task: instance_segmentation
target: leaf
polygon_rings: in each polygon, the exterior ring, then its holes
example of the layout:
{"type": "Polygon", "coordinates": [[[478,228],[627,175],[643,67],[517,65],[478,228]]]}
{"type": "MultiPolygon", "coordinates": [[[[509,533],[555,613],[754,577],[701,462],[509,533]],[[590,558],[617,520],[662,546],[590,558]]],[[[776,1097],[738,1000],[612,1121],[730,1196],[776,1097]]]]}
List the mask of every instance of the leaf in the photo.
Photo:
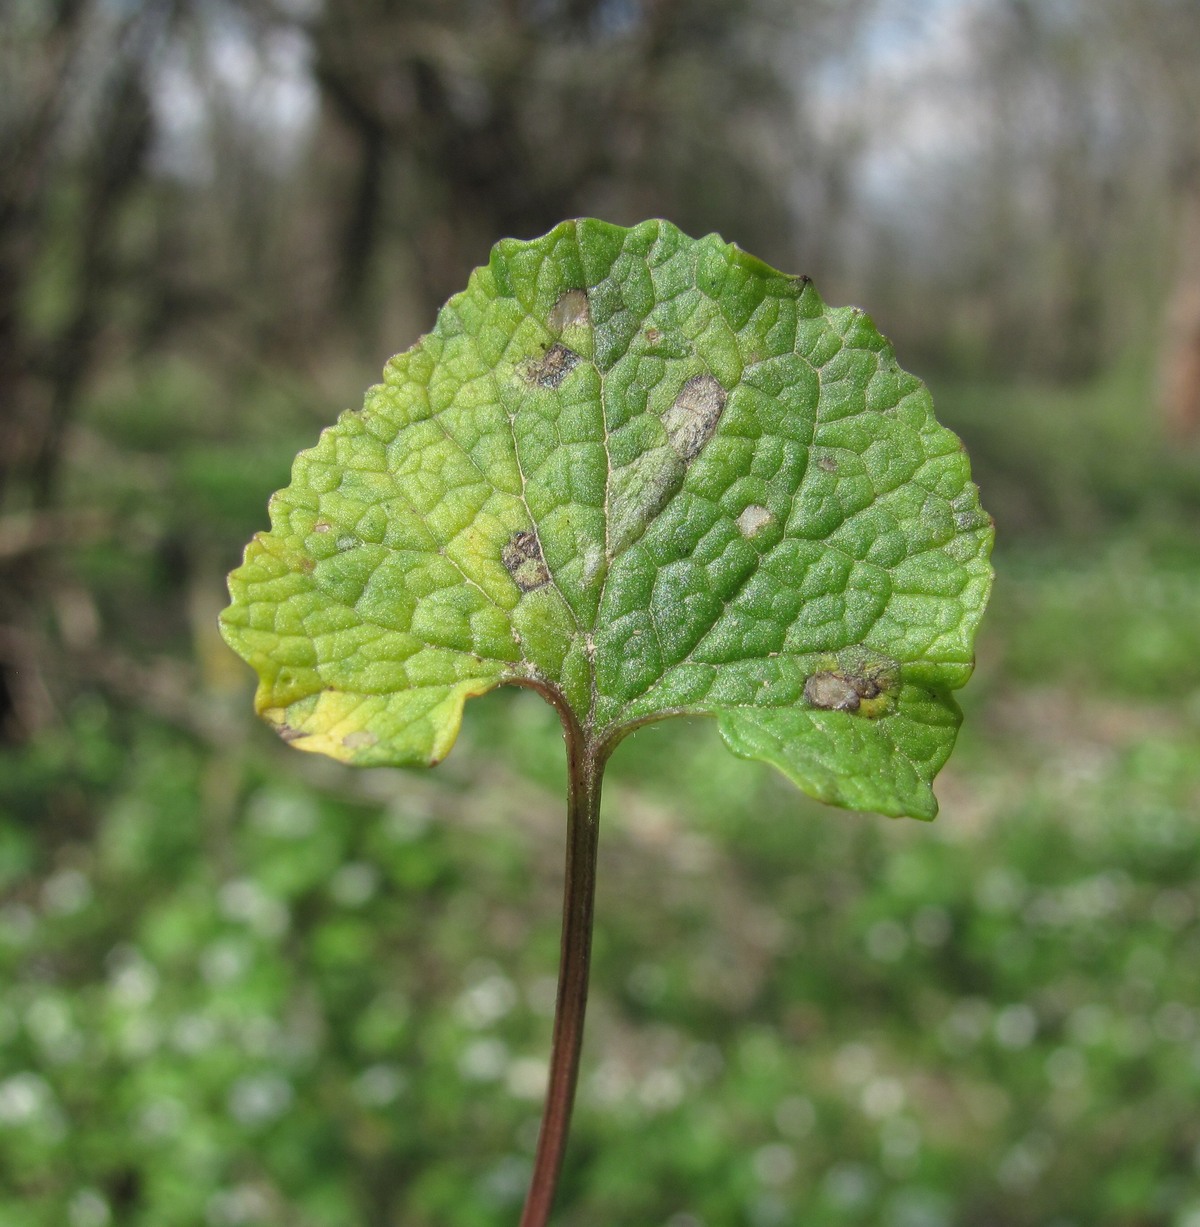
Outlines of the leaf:
{"type": "Polygon", "coordinates": [[[936,422],[926,387],[898,367],[890,347],[860,310],[827,308],[808,279],[783,275],[713,235],[695,241],[661,220],[626,229],[587,219],[564,223],[534,242],[502,241],[414,348],[388,362],[382,382],[295,461],[291,484],[271,499],[271,532],[256,536],[229,582],[233,600],[221,619],[225,638],[260,674],[256,708],[288,742],[356,764],[436,764],[456,739],[464,701],[509,681],[538,685],[571,707],[592,746],[610,746],[632,727],[671,714],[712,714],[734,753],[771,762],[809,793],[833,804],[929,818],[937,811],[930,784],[952,749],[961,714],[949,693],[971,675],[974,636],[990,586],[991,531],[959,440],[936,422]]]}

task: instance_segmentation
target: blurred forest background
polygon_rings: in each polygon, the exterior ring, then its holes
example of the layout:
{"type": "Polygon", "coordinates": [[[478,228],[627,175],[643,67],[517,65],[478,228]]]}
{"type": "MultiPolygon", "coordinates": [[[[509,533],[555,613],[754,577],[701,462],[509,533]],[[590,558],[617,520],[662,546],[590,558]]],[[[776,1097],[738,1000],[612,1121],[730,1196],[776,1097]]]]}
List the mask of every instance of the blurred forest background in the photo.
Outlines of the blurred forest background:
{"type": "Polygon", "coordinates": [[[557,1221],[565,1227],[1200,1227],[1200,5],[1184,0],[5,0],[0,33],[0,1227],[485,1227],[516,1222],[535,1140],[553,1000],[562,850],[562,746],[553,712],[529,693],[472,702],[459,748],[436,773],[354,772],[289,751],[251,718],[249,676],[214,634],[224,579],[299,449],[365,390],[503,234],[530,238],[569,215],[667,216],[694,235],[712,230],[872,314],[968,445],[1000,535],[997,587],[958,754],[938,785],[944,812],[933,826],[820,810],[765,768],[733,760],[707,725],[652,727],[621,747],[607,788],[592,1010],[577,1119],[557,1221]]]}

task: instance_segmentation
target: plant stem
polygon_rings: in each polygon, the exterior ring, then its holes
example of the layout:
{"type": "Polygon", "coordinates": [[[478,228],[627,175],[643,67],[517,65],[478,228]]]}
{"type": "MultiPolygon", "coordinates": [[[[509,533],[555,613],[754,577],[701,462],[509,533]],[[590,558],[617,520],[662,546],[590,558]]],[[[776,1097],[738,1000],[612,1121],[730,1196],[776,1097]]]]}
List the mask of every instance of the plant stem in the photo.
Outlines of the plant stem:
{"type": "Polygon", "coordinates": [[[548,1222],[562,1165],[578,1076],[588,987],[596,877],[596,860],[602,778],[606,755],[591,745],[568,705],[552,698],[562,717],[567,750],[568,776],[567,839],[561,953],[547,1094],[529,1189],[519,1227],[544,1227],[548,1222]]]}

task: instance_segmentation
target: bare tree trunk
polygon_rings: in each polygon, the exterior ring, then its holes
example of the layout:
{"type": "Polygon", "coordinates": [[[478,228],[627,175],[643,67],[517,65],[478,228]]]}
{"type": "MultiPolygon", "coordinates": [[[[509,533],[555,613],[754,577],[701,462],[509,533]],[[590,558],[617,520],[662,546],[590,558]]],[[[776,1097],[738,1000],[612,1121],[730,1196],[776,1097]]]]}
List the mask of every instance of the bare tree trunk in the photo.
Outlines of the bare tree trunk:
{"type": "Polygon", "coordinates": [[[1179,440],[1193,440],[1200,436],[1200,164],[1192,164],[1187,175],[1180,205],[1175,285],[1169,299],[1160,359],[1160,404],[1165,428],[1170,437],[1179,440]]]}
{"type": "MultiPolygon", "coordinates": [[[[61,4],[42,44],[27,48],[41,71],[31,75],[39,89],[32,104],[0,134],[0,515],[52,519],[69,427],[92,369],[105,321],[105,305],[116,274],[114,237],[123,204],[141,179],[150,131],[150,114],[141,74],[155,6],[147,5],[112,33],[106,70],[86,153],[74,156],[64,133],[65,121],[86,57],[98,54],[90,43],[96,6],[81,2],[61,4]],[[26,315],[25,288],[37,277],[50,249],[69,253],[60,276],[67,302],[55,323],[36,325],[26,315]],[[53,214],[52,183],[77,186],[80,203],[72,236],[53,214]]],[[[35,610],[46,579],[47,563],[38,549],[17,551],[0,565],[0,742],[20,740],[50,716],[49,694],[38,664],[44,653],[35,610]]]]}
{"type": "Polygon", "coordinates": [[[54,504],[67,427],[75,411],[81,389],[92,364],[97,339],[103,327],[103,303],[115,271],[112,266],[112,233],[118,212],[139,177],[150,134],[150,114],[138,64],[127,62],[113,88],[106,124],[99,130],[88,168],[76,280],[76,300],[64,327],[49,347],[46,379],[49,386],[44,422],[31,463],[30,475],[34,507],[45,508],[54,504]]]}

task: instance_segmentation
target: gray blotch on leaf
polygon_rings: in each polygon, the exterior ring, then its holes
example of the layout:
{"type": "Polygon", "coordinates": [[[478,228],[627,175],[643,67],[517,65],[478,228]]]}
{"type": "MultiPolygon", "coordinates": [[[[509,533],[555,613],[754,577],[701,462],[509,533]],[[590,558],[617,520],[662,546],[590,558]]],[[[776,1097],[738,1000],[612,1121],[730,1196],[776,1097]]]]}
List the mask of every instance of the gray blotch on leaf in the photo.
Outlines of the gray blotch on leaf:
{"type": "Polygon", "coordinates": [[[542,554],[539,541],[535,533],[527,530],[520,530],[502,548],[501,559],[517,586],[523,593],[532,591],[549,583],[550,575],[542,554]]]}
{"type": "Polygon", "coordinates": [[[714,432],[727,399],[727,392],[711,374],[705,373],[690,378],[683,386],[673,403],[662,416],[662,423],[671,446],[682,461],[691,462],[714,432]]]}
{"type": "Polygon", "coordinates": [[[543,387],[557,389],[569,373],[580,362],[580,356],[572,350],[559,342],[555,342],[545,352],[539,361],[531,362],[525,369],[526,378],[543,387]]]}
{"type": "Polygon", "coordinates": [[[755,537],[776,519],[767,507],[755,504],[747,506],[737,518],[736,525],[742,536],[748,539],[755,537]]]}
{"type": "Polygon", "coordinates": [[[954,517],[956,526],[961,532],[968,532],[988,527],[991,522],[990,516],[981,510],[973,509],[956,512],[954,517]]]}
{"type": "Polygon", "coordinates": [[[645,452],[613,475],[609,495],[609,546],[613,553],[620,553],[644,532],[650,520],[657,515],[681,486],[686,475],[686,468],[674,449],[664,444],[645,452]]]}
{"type": "Polygon", "coordinates": [[[863,700],[876,699],[883,691],[880,680],[874,677],[847,675],[832,671],[822,671],[809,676],[804,687],[804,698],[811,706],[824,710],[857,712],[863,700]]]}
{"type": "Polygon", "coordinates": [[[547,321],[549,329],[559,335],[568,327],[590,323],[590,310],[586,291],[582,289],[571,289],[562,294],[551,309],[547,321]]]}

